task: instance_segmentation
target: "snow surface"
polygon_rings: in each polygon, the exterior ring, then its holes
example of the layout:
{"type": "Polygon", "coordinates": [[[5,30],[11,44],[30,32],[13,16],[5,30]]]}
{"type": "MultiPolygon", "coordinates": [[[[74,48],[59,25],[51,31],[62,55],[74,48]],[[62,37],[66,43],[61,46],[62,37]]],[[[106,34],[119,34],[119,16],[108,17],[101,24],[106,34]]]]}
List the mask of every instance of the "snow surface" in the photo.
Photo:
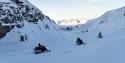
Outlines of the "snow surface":
{"type": "Polygon", "coordinates": [[[0,39],[0,63],[125,63],[125,17],[124,15],[125,11],[125,7],[123,7],[118,9],[110,11],[106,13],[102,16],[96,19],[92,20],[91,20],[85,24],[78,26],[80,27],[76,30],[70,31],[66,31],[58,29],[59,26],[57,25],[52,24],[51,20],[48,20],[46,17],[43,22],[39,21],[38,20],[38,24],[33,24],[28,22],[24,22],[24,26],[21,28],[16,28],[16,27],[9,32],[4,38],[0,39]],[[45,44],[48,49],[51,49],[51,52],[48,52],[35,55],[33,52],[33,48],[39,43],[45,44]],[[87,45],[83,45],[77,46],[75,43],[77,37],[80,37],[86,44],[87,45]],[[28,39],[26,41],[22,42],[20,42],[20,38],[18,37],[22,34],[23,34],[27,35],[28,39]],[[102,32],[103,38],[99,38],[97,37],[99,32],[102,32]],[[51,27],[49,29],[45,29],[45,24],[47,24],[51,27]],[[88,32],[80,32],[83,30],[88,30],[88,32]]]}

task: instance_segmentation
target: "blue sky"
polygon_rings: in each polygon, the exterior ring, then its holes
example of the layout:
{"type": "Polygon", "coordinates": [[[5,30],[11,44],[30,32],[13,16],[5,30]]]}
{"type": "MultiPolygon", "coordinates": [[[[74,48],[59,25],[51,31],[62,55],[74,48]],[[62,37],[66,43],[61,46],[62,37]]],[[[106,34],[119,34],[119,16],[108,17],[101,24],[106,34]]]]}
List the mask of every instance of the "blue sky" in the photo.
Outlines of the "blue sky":
{"type": "Polygon", "coordinates": [[[29,1],[41,10],[44,14],[49,16],[51,18],[55,20],[59,20],[71,18],[93,18],[98,17],[104,13],[104,12],[114,9],[116,9],[125,5],[125,1],[123,0],[29,0],[29,1]]]}

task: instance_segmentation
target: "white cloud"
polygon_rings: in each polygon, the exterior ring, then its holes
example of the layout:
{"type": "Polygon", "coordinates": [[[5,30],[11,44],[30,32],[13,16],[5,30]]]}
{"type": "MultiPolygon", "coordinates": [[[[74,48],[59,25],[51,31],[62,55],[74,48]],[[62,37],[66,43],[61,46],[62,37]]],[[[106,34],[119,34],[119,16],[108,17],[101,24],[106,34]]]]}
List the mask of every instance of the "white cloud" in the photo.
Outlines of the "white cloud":
{"type": "Polygon", "coordinates": [[[94,3],[95,2],[99,2],[103,0],[89,0],[89,2],[93,2],[94,3]]]}
{"type": "Polygon", "coordinates": [[[78,0],[72,0],[72,3],[77,4],[81,2],[78,0]]]}

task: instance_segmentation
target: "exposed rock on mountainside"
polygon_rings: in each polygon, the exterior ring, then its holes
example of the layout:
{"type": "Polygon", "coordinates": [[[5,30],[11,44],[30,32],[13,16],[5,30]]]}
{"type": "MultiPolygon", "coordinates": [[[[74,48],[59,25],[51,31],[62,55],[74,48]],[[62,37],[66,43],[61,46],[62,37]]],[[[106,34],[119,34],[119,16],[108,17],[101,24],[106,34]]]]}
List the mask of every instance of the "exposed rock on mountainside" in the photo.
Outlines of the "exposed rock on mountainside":
{"type": "Polygon", "coordinates": [[[41,22],[42,22],[46,29],[47,28],[52,28],[48,26],[54,26],[55,22],[49,18],[50,17],[44,15],[40,10],[31,4],[26,0],[3,0],[5,1],[0,1],[0,38],[5,36],[7,33],[8,32],[15,27],[20,28],[26,25],[23,24],[26,22],[28,22],[33,24],[37,24],[39,20],[41,22]]]}

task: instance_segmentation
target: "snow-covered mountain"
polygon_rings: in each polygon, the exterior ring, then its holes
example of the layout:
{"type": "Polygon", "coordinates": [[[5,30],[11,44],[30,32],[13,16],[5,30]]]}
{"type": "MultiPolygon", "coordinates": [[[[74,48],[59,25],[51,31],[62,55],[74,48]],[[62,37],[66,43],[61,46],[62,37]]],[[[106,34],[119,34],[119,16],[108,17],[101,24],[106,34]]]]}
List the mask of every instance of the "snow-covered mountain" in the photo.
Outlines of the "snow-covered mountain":
{"type": "Polygon", "coordinates": [[[124,27],[125,23],[125,15],[124,17],[125,11],[125,7],[123,7],[118,9],[117,9],[106,12],[106,13],[98,18],[92,19],[93,20],[88,20],[87,23],[83,24],[75,25],[60,25],[61,30],[62,29],[66,29],[68,27],[73,29],[71,30],[78,30],[87,31],[85,30],[90,31],[102,31],[106,32],[111,31],[124,27]]]}
{"type": "Polygon", "coordinates": [[[14,28],[18,28],[20,29],[22,28],[23,30],[27,25],[27,29],[28,28],[30,28],[30,25],[34,25],[38,26],[40,29],[47,29],[54,30],[55,28],[55,22],[49,18],[50,17],[44,15],[39,9],[34,6],[29,2],[26,0],[4,0],[0,1],[0,25],[1,23],[0,27],[1,31],[0,29],[0,35],[1,33],[0,37],[4,37],[7,33],[7,31],[9,31],[14,28]],[[27,24],[28,24],[29,24],[28,27],[27,24]]]}
{"type": "Polygon", "coordinates": [[[87,26],[89,30],[94,30],[107,31],[112,31],[117,29],[122,28],[125,26],[125,15],[124,17],[125,11],[125,7],[121,7],[121,8],[114,10],[110,10],[112,11],[107,12],[103,15],[101,17],[91,20],[90,20],[86,23],[86,27],[87,26]],[[95,21],[96,21],[96,22],[95,23],[95,21]]]}
{"type": "Polygon", "coordinates": [[[57,24],[62,25],[74,25],[83,24],[87,22],[87,20],[90,20],[86,18],[81,18],[79,19],[67,19],[58,21],[57,24]]]}
{"type": "MultiPolygon", "coordinates": [[[[5,12],[2,16],[2,12],[0,12],[0,20],[1,18],[0,25],[0,36],[3,38],[0,38],[0,63],[125,63],[125,38],[125,15],[124,17],[125,11],[125,7],[124,7],[114,10],[107,12],[102,16],[96,19],[88,21],[86,24],[74,25],[74,30],[70,31],[60,30],[61,25],[56,25],[53,20],[43,14],[41,11],[31,4],[26,0],[1,0],[1,6],[2,4],[1,10],[2,8],[5,12]],[[44,44],[49,49],[51,49],[51,52],[38,54],[39,55],[35,55],[33,50],[37,45],[39,43],[44,44]],[[76,38],[79,37],[87,44],[78,46],[76,44],[76,38]],[[98,38],[99,31],[100,33],[101,31],[103,38],[98,38]],[[20,37],[23,35],[25,40],[21,41],[20,37]],[[30,9],[27,13],[25,5],[26,6],[30,9]],[[12,9],[10,9],[10,6],[15,7],[12,9]],[[19,10],[19,13],[15,14],[15,10],[17,13],[19,10]],[[21,1],[17,3],[14,2],[17,1],[21,1]],[[21,13],[24,11],[26,14],[21,13]],[[6,34],[7,35],[3,36],[5,32],[6,34]],[[12,16],[8,15],[10,14],[14,15],[12,16]],[[6,19],[3,22],[2,19],[6,19]],[[20,8],[20,6],[25,6],[20,8]],[[29,14],[31,15],[33,16],[29,16],[29,14]],[[5,21],[8,19],[10,20],[5,21]],[[20,18],[17,17],[21,16],[20,17],[20,18]],[[7,18],[10,17],[12,18],[7,18]]],[[[61,26],[64,27],[70,27],[68,26],[61,26]]]]}

